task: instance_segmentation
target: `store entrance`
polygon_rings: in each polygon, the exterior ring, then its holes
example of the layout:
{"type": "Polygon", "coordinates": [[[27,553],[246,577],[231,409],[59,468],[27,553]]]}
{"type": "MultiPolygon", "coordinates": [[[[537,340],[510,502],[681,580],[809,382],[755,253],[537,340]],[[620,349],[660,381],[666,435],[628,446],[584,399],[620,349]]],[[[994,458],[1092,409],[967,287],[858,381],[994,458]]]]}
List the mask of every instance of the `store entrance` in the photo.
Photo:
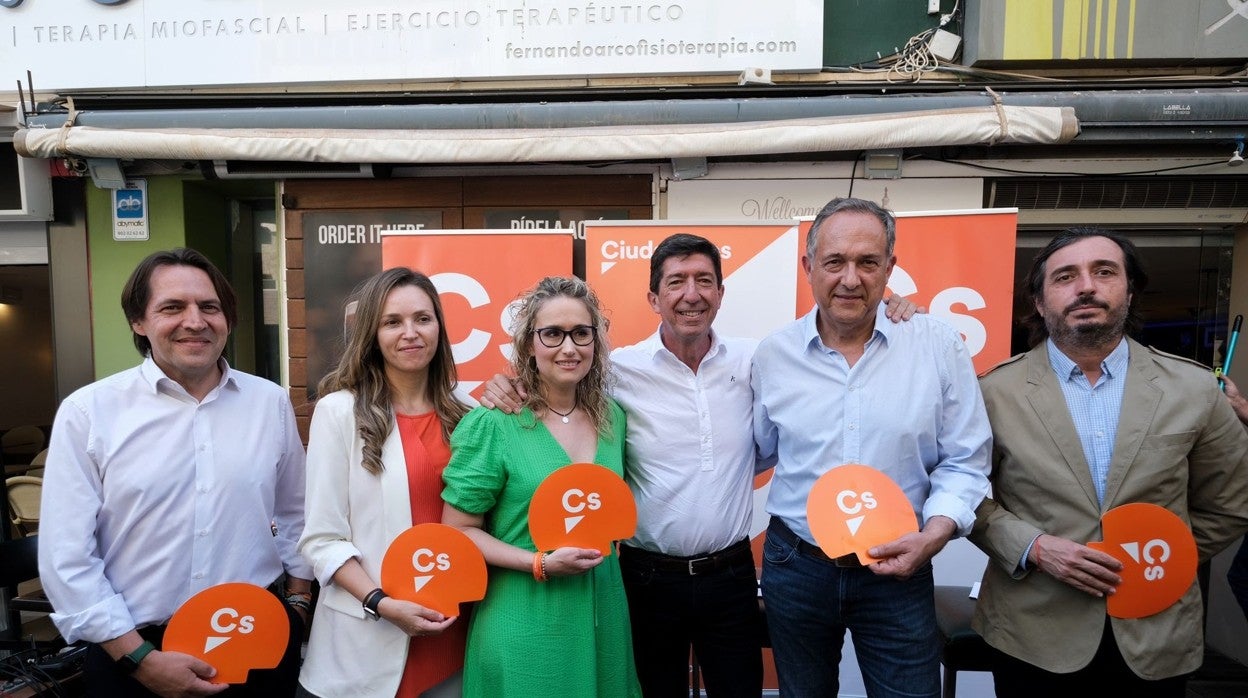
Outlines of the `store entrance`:
{"type": "Polygon", "coordinates": [[[52,308],[48,265],[0,265],[0,367],[0,393],[10,398],[0,401],[0,456],[3,460],[6,476],[24,475],[37,455],[45,448],[56,408],[56,391],[53,352],[52,308]]]}

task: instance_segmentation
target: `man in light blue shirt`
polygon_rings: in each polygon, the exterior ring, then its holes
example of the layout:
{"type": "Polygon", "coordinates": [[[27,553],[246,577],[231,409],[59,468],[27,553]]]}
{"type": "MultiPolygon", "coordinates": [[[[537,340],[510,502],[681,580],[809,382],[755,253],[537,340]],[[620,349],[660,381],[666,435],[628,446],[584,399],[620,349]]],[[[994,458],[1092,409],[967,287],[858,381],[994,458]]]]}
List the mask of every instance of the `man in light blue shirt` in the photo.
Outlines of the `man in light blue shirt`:
{"type": "Polygon", "coordinates": [[[881,302],[894,262],[895,221],[891,213],[866,200],[835,199],[820,212],[810,229],[803,264],[817,304],[810,313],[762,341],[755,355],[752,372],[755,436],[762,456],[779,455],[766,508],[771,515],[761,581],[782,695],[835,695],[839,687],[838,668],[845,630],[851,630],[868,695],[939,696],[939,651],[930,560],[953,537],[967,534],[975,519],[975,510],[988,491],[990,429],[969,352],[955,329],[927,315],[897,326],[886,321],[881,302]],[[875,467],[899,485],[911,503],[921,531],[869,549],[878,561],[864,567],[854,554],[832,559],[815,544],[806,518],[806,500],[815,481],[828,470],[850,462],[875,467]]]}

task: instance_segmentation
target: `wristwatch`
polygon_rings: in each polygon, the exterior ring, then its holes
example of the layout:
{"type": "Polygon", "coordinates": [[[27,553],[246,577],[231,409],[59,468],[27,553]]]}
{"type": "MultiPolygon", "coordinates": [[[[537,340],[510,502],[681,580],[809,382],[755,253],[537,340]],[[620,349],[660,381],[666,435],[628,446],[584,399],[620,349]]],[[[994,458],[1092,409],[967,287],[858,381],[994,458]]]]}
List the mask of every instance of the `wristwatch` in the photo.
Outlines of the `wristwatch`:
{"type": "Polygon", "coordinates": [[[366,616],[374,620],[380,620],[380,616],[378,608],[381,601],[388,596],[381,588],[376,588],[368,593],[363,599],[362,604],[366,616]]]}
{"type": "Polygon", "coordinates": [[[116,660],[117,666],[125,673],[130,674],[137,670],[141,662],[148,654],[157,648],[149,641],[145,641],[130,653],[124,655],[116,660]]]}

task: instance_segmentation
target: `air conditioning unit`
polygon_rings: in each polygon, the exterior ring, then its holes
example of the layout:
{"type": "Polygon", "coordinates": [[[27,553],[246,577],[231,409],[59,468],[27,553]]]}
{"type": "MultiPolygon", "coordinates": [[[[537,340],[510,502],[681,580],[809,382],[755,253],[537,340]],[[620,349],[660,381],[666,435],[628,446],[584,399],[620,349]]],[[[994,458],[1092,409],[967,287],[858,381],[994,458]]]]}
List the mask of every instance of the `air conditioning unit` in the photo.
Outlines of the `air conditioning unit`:
{"type": "Polygon", "coordinates": [[[1019,209],[1019,226],[1057,226],[1090,225],[1144,227],[1170,227],[1175,226],[1230,227],[1248,222],[1248,177],[1047,177],[1043,178],[1015,177],[994,180],[988,183],[989,207],[1014,207],[1019,209]]]}
{"type": "Polygon", "coordinates": [[[11,135],[0,136],[0,221],[47,221],[53,218],[51,175],[48,160],[24,158],[16,154],[11,135]]]}
{"type": "Polygon", "coordinates": [[[375,171],[375,166],[370,163],[330,163],[283,161],[257,161],[213,160],[210,176],[214,176],[219,179],[304,179],[327,178],[370,178],[386,175],[375,171]]]}

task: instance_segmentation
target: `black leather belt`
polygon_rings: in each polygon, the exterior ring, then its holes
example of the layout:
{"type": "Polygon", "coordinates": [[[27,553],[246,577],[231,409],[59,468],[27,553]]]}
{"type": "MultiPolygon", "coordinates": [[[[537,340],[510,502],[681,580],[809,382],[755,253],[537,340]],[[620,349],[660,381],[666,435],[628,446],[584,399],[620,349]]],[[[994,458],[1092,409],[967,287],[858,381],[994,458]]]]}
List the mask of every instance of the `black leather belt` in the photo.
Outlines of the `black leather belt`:
{"type": "Polygon", "coordinates": [[[646,566],[658,571],[679,573],[691,576],[703,575],[727,568],[736,562],[747,561],[753,565],[753,555],[748,538],[742,540],[720,551],[711,554],[686,557],[671,556],[627,545],[621,544],[621,562],[646,566]]]}
{"type": "Polygon", "coordinates": [[[774,535],[796,549],[801,554],[818,559],[842,568],[857,568],[864,567],[855,553],[850,553],[834,558],[829,556],[819,547],[806,542],[789,529],[781,519],[773,516],[768,527],[768,535],[774,535]]]}

